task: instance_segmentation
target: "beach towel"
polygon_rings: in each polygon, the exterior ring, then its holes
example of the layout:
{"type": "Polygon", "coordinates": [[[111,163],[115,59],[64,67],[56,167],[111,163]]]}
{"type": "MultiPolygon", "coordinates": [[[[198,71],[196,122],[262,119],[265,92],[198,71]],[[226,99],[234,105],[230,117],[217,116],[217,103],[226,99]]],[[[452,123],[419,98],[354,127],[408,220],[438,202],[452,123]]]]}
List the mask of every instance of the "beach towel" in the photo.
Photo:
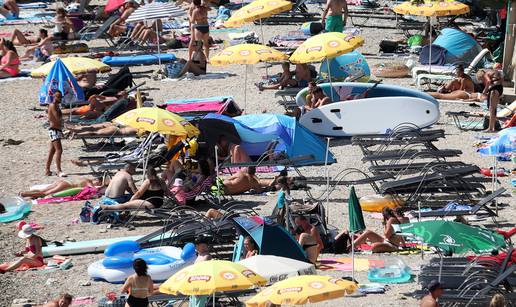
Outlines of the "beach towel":
{"type": "MultiPolygon", "coordinates": [[[[321,265],[320,270],[332,270],[337,271],[352,272],[352,258],[346,258],[324,258],[320,260],[321,265]]],[[[372,267],[380,267],[384,266],[384,260],[376,260],[359,258],[355,258],[355,271],[368,271],[372,267]]]]}
{"type": "Polygon", "coordinates": [[[20,9],[34,9],[43,8],[47,8],[47,4],[43,2],[34,2],[32,3],[19,3],[17,4],[20,9]]]}
{"type": "Polygon", "coordinates": [[[59,203],[73,201],[87,200],[98,196],[98,192],[97,188],[88,186],[86,186],[77,194],[73,196],[59,197],[44,198],[35,200],[33,203],[38,204],[59,203]]]}
{"type": "MultiPolygon", "coordinates": [[[[282,166],[260,166],[256,167],[256,172],[265,174],[278,172],[284,169],[286,167],[282,166]]],[[[238,172],[242,169],[239,167],[232,167],[228,168],[222,168],[222,172],[225,174],[233,174],[238,172]]]]}
{"type": "Polygon", "coordinates": [[[223,79],[231,75],[230,74],[229,72],[214,72],[212,73],[208,73],[204,75],[195,76],[193,75],[185,75],[179,78],[167,78],[160,80],[163,82],[167,82],[171,81],[176,82],[176,81],[193,80],[200,80],[219,79],[223,79]]]}
{"type": "Polygon", "coordinates": [[[41,13],[33,12],[21,11],[20,14],[19,18],[13,19],[6,19],[4,16],[0,15],[0,25],[11,25],[32,24],[36,24],[50,22],[52,19],[52,17],[47,15],[42,15],[41,13]]]}

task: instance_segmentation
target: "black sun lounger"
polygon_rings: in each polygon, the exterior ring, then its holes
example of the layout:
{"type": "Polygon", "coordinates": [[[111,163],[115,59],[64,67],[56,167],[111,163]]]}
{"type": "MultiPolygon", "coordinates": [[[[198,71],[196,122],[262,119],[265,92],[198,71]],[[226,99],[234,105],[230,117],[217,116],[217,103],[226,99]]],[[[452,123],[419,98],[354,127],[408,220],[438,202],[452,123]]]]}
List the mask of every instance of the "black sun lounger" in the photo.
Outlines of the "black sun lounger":
{"type": "Polygon", "coordinates": [[[367,155],[362,158],[362,161],[383,161],[388,160],[411,159],[421,157],[437,157],[442,158],[459,156],[463,152],[460,150],[414,150],[410,149],[404,151],[394,150],[384,151],[379,153],[367,155]]]}
{"type": "Polygon", "coordinates": [[[374,173],[396,173],[403,170],[415,169],[416,170],[426,169],[433,166],[437,165],[441,166],[441,165],[449,167],[455,167],[468,166],[464,162],[458,161],[436,161],[425,162],[409,163],[395,164],[377,165],[369,166],[369,170],[374,173]]]}

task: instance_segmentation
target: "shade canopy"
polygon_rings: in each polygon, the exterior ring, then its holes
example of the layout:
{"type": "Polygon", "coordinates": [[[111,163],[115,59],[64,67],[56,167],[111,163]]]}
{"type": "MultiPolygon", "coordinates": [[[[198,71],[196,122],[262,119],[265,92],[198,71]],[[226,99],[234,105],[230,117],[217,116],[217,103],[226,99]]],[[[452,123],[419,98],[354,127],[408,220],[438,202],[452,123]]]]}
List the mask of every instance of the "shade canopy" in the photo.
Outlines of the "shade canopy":
{"type": "Polygon", "coordinates": [[[394,7],[394,12],[399,14],[408,15],[414,15],[431,17],[448,16],[458,15],[468,13],[470,10],[469,6],[460,2],[456,1],[451,1],[447,0],[443,1],[430,1],[428,0],[421,4],[416,4],[411,1],[408,1],[394,7]]]}
{"type": "Polygon", "coordinates": [[[129,17],[126,22],[129,23],[135,23],[144,21],[148,20],[165,19],[169,19],[184,16],[186,16],[186,12],[181,8],[170,2],[165,3],[161,2],[154,2],[142,6],[135,10],[129,17]]]}
{"type": "Polygon", "coordinates": [[[319,34],[308,39],[297,48],[290,58],[290,62],[299,64],[304,63],[319,62],[329,58],[333,58],[352,51],[360,46],[364,44],[364,39],[359,36],[353,36],[342,33],[334,32],[319,34]]]}
{"type": "Polygon", "coordinates": [[[282,0],[256,0],[244,6],[238,10],[234,12],[230,18],[224,23],[224,26],[229,27],[238,27],[248,22],[252,22],[256,20],[266,18],[279,13],[290,10],[294,4],[290,1],[282,0]]]}
{"type": "Polygon", "coordinates": [[[235,64],[256,64],[260,62],[275,62],[288,60],[288,56],[284,53],[276,50],[270,47],[258,44],[238,44],[224,49],[215,55],[210,60],[210,64],[219,66],[235,64]]]}
{"type": "MultiPolygon", "coordinates": [[[[107,72],[111,70],[110,66],[107,65],[95,59],[88,58],[84,57],[67,57],[60,59],[62,62],[71,73],[75,75],[83,73],[102,73],[107,72]]],[[[56,61],[52,61],[47,63],[32,71],[31,74],[32,77],[43,77],[48,75],[53,66],[56,61]]]]}

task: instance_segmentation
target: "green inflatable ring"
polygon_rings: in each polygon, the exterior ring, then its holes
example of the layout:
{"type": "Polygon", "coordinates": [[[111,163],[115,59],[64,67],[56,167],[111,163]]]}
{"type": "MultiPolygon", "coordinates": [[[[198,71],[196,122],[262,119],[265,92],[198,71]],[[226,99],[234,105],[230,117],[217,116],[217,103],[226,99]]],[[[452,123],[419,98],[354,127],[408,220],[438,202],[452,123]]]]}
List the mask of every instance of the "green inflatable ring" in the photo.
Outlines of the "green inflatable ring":
{"type": "Polygon", "coordinates": [[[55,197],[60,197],[73,196],[79,193],[83,188],[77,187],[75,188],[70,188],[53,194],[52,196],[55,197]]]}

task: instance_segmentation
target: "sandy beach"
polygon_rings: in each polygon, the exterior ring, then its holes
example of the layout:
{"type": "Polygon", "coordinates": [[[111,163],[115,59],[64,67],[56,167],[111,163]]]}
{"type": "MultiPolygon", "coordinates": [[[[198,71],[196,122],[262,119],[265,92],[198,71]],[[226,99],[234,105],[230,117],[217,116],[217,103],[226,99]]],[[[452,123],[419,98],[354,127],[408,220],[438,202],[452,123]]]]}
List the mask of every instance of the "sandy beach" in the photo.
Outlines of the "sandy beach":
{"type": "MultiPolygon", "coordinates": [[[[0,91],[2,98],[0,104],[0,158],[0,196],[13,196],[35,184],[52,183],[57,177],[44,177],[44,165],[49,143],[47,130],[43,126],[46,121],[45,111],[38,103],[38,93],[43,79],[25,79],[12,81],[0,81],[0,91]],[[18,145],[8,145],[7,139],[23,141],[18,145]]],[[[273,91],[258,91],[254,84],[266,74],[265,65],[260,64],[249,67],[247,87],[243,85],[245,66],[208,67],[210,72],[228,72],[229,76],[220,79],[165,81],[142,78],[135,82],[145,81],[144,90],[156,105],[168,99],[232,95],[239,106],[244,108],[244,90],[248,90],[245,114],[263,113],[283,113],[284,109],[278,103],[273,91]]],[[[56,297],[59,293],[67,292],[77,297],[93,296],[98,300],[110,291],[120,292],[121,285],[90,281],[86,271],[89,264],[101,258],[103,254],[88,254],[71,257],[73,265],[71,269],[46,272],[40,270],[3,274],[0,278],[0,306],[10,306],[14,299],[28,299],[41,303],[56,297]]],[[[85,240],[146,234],[159,228],[160,222],[141,225],[136,221],[134,231],[123,227],[107,228],[106,224],[73,223],[78,217],[84,201],[34,205],[27,219],[44,227],[37,233],[49,240],[85,240]]],[[[411,267],[415,275],[413,282],[399,285],[390,285],[385,294],[372,294],[362,297],[346,297],[317,304],[313,306],[414,306],[419,302],[410,293],[422,289],[417,281],[418,268],[437,255],[429,254],[422,255],[359,254],[358,258],[377,259],[399,257],[411,267]]],[[[441,118],[434,128],[446,130],[446,137],[435,143],[439,149],[460,149],[463,153],[459,158],[451,159],[490,168],[493,159],[480,156],[473,145],[479,142],[479,137],[493,136],[481,131],[462,131],[453,125],[452,119],[444,114],[448,111],[478,111],[479,107],[472,107],[465,103],[440,103],[441,118]]],[[[331,139],[331,150],[339,162],[328,167],[330,175],[336,175],[343,169],[354,167],[366,172],[368,165],[360,161],[363,155],[358,147],[351,146],[348,139],[331,139]]],[[[324,202],[331,227],[340,230],[348,227],[347,199],[350,187],[339,186],[332,193],[328,203],[324,202]]],[[[499,184],[509,191],[499,198],[500,212],[497,220],[500,226],[505,229],[515,226],[516,218],[514,190],[507,177],[502,177],[499,184]]],[[[15,252],[23,247],[24,242],[16,236],[15,223],[0,224],[0,262],[11,261],[15,252]]],[[[357,51],[374,54],[378,53],[378,44],[383,39],[396,39],[404,37],[401,31],[393,29],[379,29],[367,27],[361,30],[366,43],[357,51]]],[[[66,139],[64,143],[63,169],[73,180],[89,172],[89,168],[75,166],[69,161],[84,154],[81,141],[66,139]]],[[[260,203],[254,209],[264,216],[271,213],[276,201],[275,195],[254,195],[237,198],[260,203]]],[[[297,25],[265,25],[263,29],[267,40],[275,35],[298,29],[297,25]]],[[[325,167],[301,167],[301,173],[305,176],[326,176],[325,167]]],[[[364,213],[367,228],[382,232],[381,220],[373,218],[370,213],[364,213]]],[[[408,77],[400,79],[385,79],[383,83],[411,87],[412,79],[408,77]]],[[[356,186],[358,196],[374,194],[373,190],[367,185],[356,186]]],[[[156,70],[158,65],[130,67],[133,72],[156,70]]],[[[321,271],[320,274],[342,277],[351,273],[336,271],[321,271]]],[[[40,63],[24,61],[22,69],[27,70],[39,67],[40,63]]],[[[316,196],[324,194],[324,186],[312,186],[311,193],[316,196]]],[[[356,278],[359,282],[367,283],[367,272],[358,272],[356,278]]],[[[16,28],[37,32],[39,25],[24,25],[16,28]]],[[[89,41],[90,48],[105,46],[104,40],[89,41]]],[[[379,63],[389,63],[394,60],[367,59],[370,66],[379,63]]],[[[304,191],[292,191],[294,199],[305,197],[304,191]]],[[[183,58],[187,57],[186,51],[167,50],[183,58]]],[[[498,166],[510,169],[515,166],[509,162],[500,162],[498,166]]],[[[495,227],[491,219],[474,223],[495,227]]],[[[268,72],[277,73],[282,68],[275,64],[268,72]]],[[[1,26],[3,32],[11,32],[15,26],[1,26]]],[[[216,33],[213,38],[228,39],[225,33],[216,33]]],[[[249,24],[249,30],[260,33],[259,27],[249,24]]],[[[141,177],[137,175],[137,185],[141,183],[141,177]]],[[[323,255],[320,257],[332,257],[335,255],[323,255]]],[[[379,20],[371,20],[375,25],[379,20]]],[[[262,177],[272,177],[268,174],[262,177]]]]}

